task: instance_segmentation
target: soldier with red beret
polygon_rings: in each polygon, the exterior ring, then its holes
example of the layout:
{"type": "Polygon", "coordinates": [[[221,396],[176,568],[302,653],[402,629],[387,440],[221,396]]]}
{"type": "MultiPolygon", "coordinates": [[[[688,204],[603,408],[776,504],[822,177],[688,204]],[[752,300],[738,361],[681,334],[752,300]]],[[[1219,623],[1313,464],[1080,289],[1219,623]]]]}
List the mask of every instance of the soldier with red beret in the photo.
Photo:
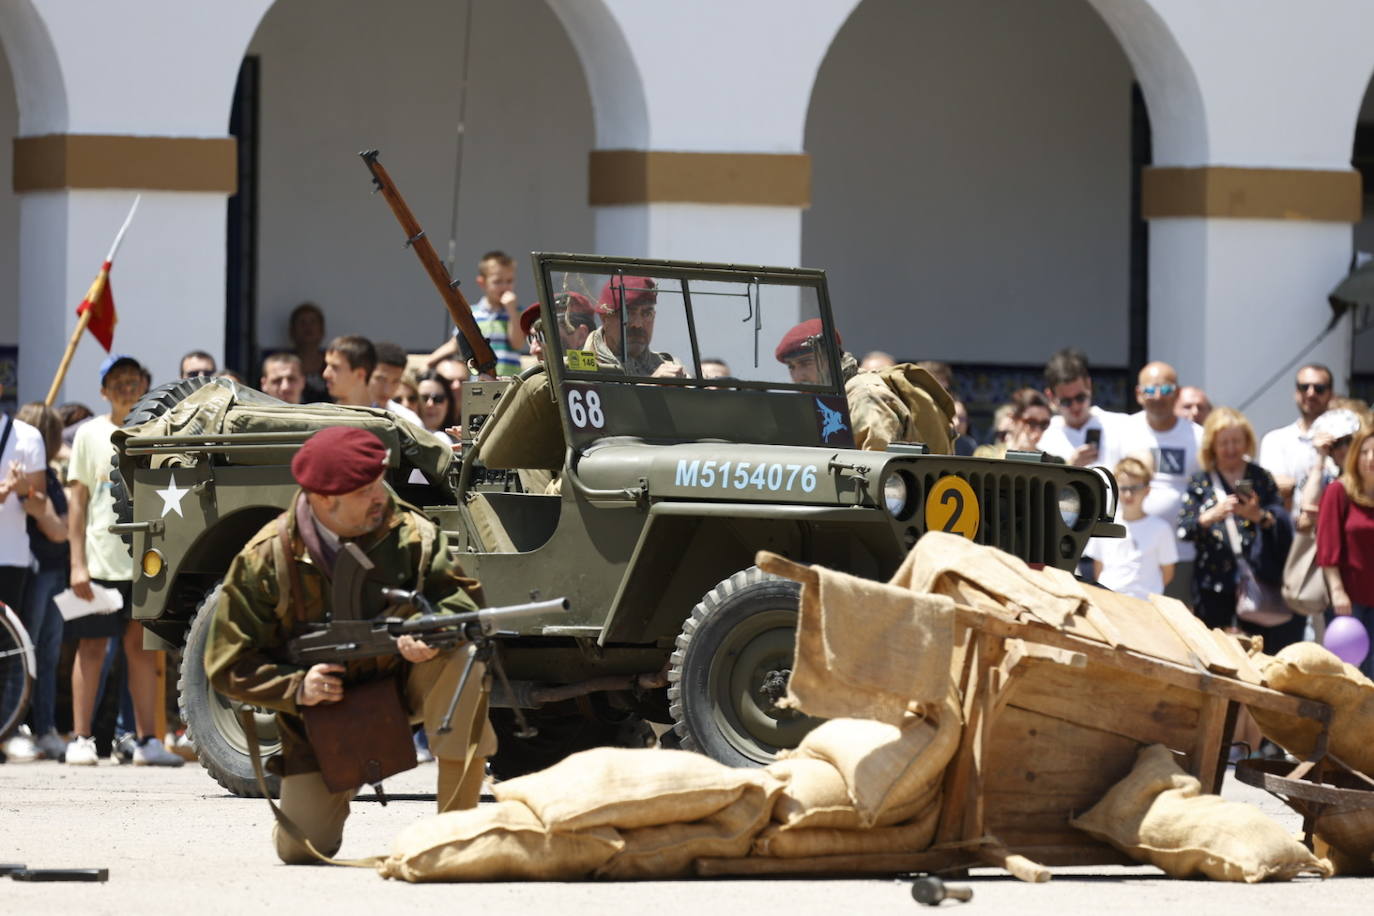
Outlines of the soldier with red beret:
{"type": "Polygon", "coordinates": [[[594,352],[599,368],[637,376],[652,377],[683,377],[685,373],[682,365],[666,352],[654,352],[650,348],[656,315],[657,285],[651,277],[615,276],[605,283],[599,295],[596,309],[604,325],[590,334],[584,347],[594,352]]]}
{"type": "MultiPolygon", "coordinates": [[[[398,655],[303,668],[283,661],[283,645],[306,625],[329,619],[332,571],[343,543],[355,542],[376,566],[369,578],[391,587],[422,592],[441,613],[476,610],[481,588],[450,560],[446,535],[420,511],[396,499],[384,480],[391,452],[373,432],[355,427],[331,427],[315,433],[292,458],[292,473],[301,488],[290,509],[262,528],[235,558],[225,578],[206,646],[205,663],[212,687],[227,697],[276,711],[282,742],[282,754],[268,763],[282,778],[280,807],[323,855],[333,855],[340,845],[353,791],[334,793],[326,787],[300,717],[301,708],[343,701],[351,686],[382,677],[397,677],[412,721],[424,721],[438,765],[439,811],[473,807],[478,802],[486,758],[496,750],[495,736],[487,719],[487,677],[479,669],[460,697],[451,733],[438,735],[438,728],[463,669],[464,653],[454,649],[440,651],[408,635],[397,640],[398,655]]],[[[279,858],[290,865],[314,861],[309,850],[277,826],[273,834],[279,858]]]]}
{"type": "MultiPolygon", "coordinates": [[[[924,443],[934,454],[952,454],[953,399],[926,369],[907,363],[891,366],[880,371],[859,373],[857,363],[849,353],[843,352],[840,373],[843,380],[856,447],[866,450],[884,450],[893,442],[924,443]]],[[[784,335],[775,350],[776,359],[787,366],[792,381],[797,383],[830,385],[834,379],[823,340],[824,328],[822,319],[816,318],[799,323],[784,335]]],[[[842,351],[842,343],[837,330],[834,341],[842,351]]]]}

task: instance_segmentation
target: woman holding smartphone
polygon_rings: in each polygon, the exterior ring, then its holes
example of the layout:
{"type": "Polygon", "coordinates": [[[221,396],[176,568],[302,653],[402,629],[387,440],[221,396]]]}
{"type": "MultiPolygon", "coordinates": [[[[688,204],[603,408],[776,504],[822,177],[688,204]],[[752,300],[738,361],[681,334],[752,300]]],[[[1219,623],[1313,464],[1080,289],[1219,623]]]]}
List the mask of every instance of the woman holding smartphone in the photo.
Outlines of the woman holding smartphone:
{"type": "Polygon", "coordinates": [[[1254,430],[1244,415],[1231,407],[1216,408],[1204,424],[1199,456],[1201,470],[1191,478],[1184,496],[1179,525],[1179,536],[1192,541],[1197,549],[1194,584],[1196,613],[1211,627],[1234,628],[1237,624],[1245,632],[1264,636],[1266,652],[1272,653],[1302,638],[1306,620],[1297,614],[1286,622],[1269,628],[1236,619],[1238,567],[1230,529],[1233,524],[1238,534],[1242,556],[1250,557],[1257,538],[1287,533],[1274,531],[1277,526],[1289,524],[1276,483],[1268,471],[1248,459],[1257,451],[1254,430]]]}

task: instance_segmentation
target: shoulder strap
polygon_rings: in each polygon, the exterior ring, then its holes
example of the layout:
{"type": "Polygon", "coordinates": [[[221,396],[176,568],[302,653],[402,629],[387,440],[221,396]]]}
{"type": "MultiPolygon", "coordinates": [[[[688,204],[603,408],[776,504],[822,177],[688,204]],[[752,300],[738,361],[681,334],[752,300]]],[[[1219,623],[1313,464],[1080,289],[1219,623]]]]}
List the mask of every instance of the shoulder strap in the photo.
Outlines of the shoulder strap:
{"type": "MultiPolygon", "coordinates": [[[[1229,542],[1232,550],[1238,558],[1243,557],[1243,551],[1242,540],[1234,516],[1228,516],[1225,521],[1229,542]]],[[[1219,504],[1225,501],[1227,494],[1224,484],[1218,473],[1214,471],[1211,475],[1214,490],[1219,504]]]]}
{"type": "Polygon", "coordinates": [[[8,415],[5,416],[5,427],[3,432],[0,436],[0,459],[2,459],[12,431],[13,425],[13,419],[8,415]]]}

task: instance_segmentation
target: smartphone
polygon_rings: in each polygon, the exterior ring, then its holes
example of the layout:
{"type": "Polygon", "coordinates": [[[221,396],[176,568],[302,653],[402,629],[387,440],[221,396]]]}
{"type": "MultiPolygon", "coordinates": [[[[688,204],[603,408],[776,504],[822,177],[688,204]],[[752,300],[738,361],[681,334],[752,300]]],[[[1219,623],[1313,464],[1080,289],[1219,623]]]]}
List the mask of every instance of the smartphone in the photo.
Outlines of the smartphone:
{"type": "Polygon", "coordinates": [[[1088,446],[1100,447],[1101,434],[1102,432],[1101,428],[1093,428],[1086,431],[1085,436],[1084,444],[1088,446]]]}
{"type": "Polygon", "coordinates": [[[1235,486],[1235,494],[1243,499],[1250,499],[1254,494],[1254,487],[1253,482],[1249,479],[1240,479],[1235,486]]]}

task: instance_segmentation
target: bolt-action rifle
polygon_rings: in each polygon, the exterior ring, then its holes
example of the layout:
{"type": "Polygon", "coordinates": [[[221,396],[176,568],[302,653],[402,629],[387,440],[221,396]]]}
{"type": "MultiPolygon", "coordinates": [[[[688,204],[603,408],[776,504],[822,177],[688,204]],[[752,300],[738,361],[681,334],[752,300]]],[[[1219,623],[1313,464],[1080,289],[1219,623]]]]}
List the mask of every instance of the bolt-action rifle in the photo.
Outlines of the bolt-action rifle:
{"type": "Polygon", "coordinates": [[[423,230],[383,166],[377,161],[378,150],[368,150],[359,153],[372,175],[374,184],[387,201],[406,235],[406,246],[413,249],[444,301],[450,315],[471,352],[473,361],[481,374],[494,375],[496,371],[496,357],[490,343],[480,332],[467,301],[458,287],[458,282],[452,279],[423,230]]]}

